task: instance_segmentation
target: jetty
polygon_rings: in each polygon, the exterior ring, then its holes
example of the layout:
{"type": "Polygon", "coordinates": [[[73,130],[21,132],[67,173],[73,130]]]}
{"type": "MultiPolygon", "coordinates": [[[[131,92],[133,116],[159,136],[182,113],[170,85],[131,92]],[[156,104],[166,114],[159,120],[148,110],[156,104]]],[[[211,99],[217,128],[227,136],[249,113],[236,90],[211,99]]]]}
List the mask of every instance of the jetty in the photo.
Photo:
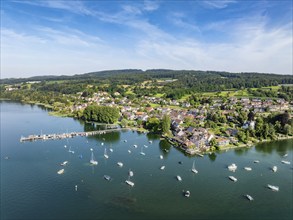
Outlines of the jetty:
{"type": "Polygon", "coordinates": [[[97,135],[101,134],[105,134],[111,132],[126,130],[130,130],[127,128],[114,128],[116,129],[111,129],[99,130],[83,132],[75,132],[56,134],[48,134],[34,135],[30,135],[26,137],[22,137],[20,138],[20,142],[32,141],[43,140],[54,140],[70,138],[81,136],[81,137],[86,136],[97,135]]]}

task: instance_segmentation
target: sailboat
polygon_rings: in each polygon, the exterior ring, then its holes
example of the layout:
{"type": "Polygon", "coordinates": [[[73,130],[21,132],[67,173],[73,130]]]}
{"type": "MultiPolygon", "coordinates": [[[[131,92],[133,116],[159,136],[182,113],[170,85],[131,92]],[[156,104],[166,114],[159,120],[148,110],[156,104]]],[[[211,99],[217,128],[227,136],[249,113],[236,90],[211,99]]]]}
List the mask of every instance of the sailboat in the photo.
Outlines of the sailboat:
{"type": "Polygon", "coordinates": [[[191,171],[194,173],[198,173],[198,172],[195,168],[195,162],[193,160],[193,165],[191,171]]]}
{"type": "Polygon", "coordinates": [[[107,159],[110,157],[107,155],[107,151],[105,147],[104,153],[104,157],[107,159]]]}
{"type": "Polygon", "coordinates": [[[99,162],[94,159],[93,149],[92,148],[90,149],[92,153],[91,152],[91,156],[90,163],[93,165],[97,165],[98,163],[99,162]]]}
{"type": "Polygon", "coordinates": [[[62,169],[57,172],[59,175],[64,173],[64,169],[62,169]]]}
{"type": "Polygon", "coordinates": [[[63,161],[65,162],[61,163],[61,166],[65,166],[68,162],[69,161],[63,161]]]}
{"type": "Polygon", "coordinates": [[[129,185],[133,187],[134,186],[134,182],[130,181],[130,176],[128,176],[128,178],[125,182],[129,185]]]}
{"type": "Polygon", "coordinates": [[[141,148],[141,152],[140,153],[141,155],[145,155],[144,151],[143,153],[143,148],[141,148]]]}
{"type": "Polygon", "coordinates": [[[75,152],[71,150],[71,146],[70,145],[68,152],[74,154],[75,152]]]}
{"type": "Polygon", "coordinates": [[[109,148],[110,152],[113,152],[112,145],[111,143],[110,150],[109,148]]]}
{"type": "Polygon", "coordinates": [[[131,178],[134,174],[132,170],[130,168],[129,170],[129,175],[131,178]]]}

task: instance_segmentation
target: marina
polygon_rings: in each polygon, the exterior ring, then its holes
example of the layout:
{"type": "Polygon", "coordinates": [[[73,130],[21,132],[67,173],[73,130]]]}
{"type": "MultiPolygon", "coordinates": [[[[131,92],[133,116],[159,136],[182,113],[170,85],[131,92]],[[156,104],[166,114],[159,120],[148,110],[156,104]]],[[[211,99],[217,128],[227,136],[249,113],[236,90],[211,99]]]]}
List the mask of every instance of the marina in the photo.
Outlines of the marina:
{"type": "MultiPolygon", "coordinates": [[[[30,135],[26,137],[23,137],[23,135],[20,139],[20,142],[31,141],[44,140],[42,141],[50,140],[54,140],[78,137],[85,137],[93,135],[98,135],[105,134],[111,132],[115,132],[119,131],[128,130],[128,128],[116,128],[114,129],[109,129],[92,131],[84,132],[74,132],[58,134],[48,134],[34,135],[30,135]]],[[[103,146],[103,143],[102,144],[103,146]]]]}

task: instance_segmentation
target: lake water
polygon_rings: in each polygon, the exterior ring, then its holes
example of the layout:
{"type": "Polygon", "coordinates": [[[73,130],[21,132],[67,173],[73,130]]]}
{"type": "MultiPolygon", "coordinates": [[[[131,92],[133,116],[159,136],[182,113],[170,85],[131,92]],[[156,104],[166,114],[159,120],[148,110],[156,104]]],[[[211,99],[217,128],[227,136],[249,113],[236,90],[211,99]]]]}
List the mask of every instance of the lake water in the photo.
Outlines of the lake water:
{"type": "Polygon", "coordinates": [[[68,139],[19,143],[21,135],[59,133],[90,130],[94,127],[71,118],[61,118],[48,115],[48,111],[37,106],[1,101],[1,219],[139,219],[284,219],[292,219],[292,193],[293,171],[292,167],[293,145],[292,140],[261,144],[249,149],[245,148],[212,154],[201,157],[189,157],[153,135],[128,131],[85,137],[79,137],[68,139]],[[135,173],[131,179],[135,184],[134,188],[126,185],[125,181],[128,177],[129,168],[135,173]],[[89,163],[91,152],[92,147],[98,165],[92,167],[89,163]],[[64,167],[65,171],[63,175],[58,175],[57,171],[61,169],[60,163],[66,160],[70,162],[64,167]],[[266,188],[267,184],[275,185],[281,187],[278,193],[266,188]],[[227,166],[234,162],[238,167],[235,173],[228,171],[227,166]],[[194,161],[199,174],[193,174],[190,170],[194,161]],[[191,194],[190,198],[183,197],[182,190],[189,190],[191,194]],[[229,174],[235,176],[239,181],[233,182],[228,179],[229,174]],[[250,202],[243,195],[250,194],[255,200],[250,202]],[[109,159],[104,159],[104,148],[108,149],[109,159]],[[112,181],[107,181],[102,177],[106,174],[112,177],[112,181]],[[275,165],[279,168],[275,174],[270,168],[275,165]],[[284,159],[290,161],[290,165],[280,163],[284,159]],[[124,167],[117,167],[118,161],[124,162],[124,167]],[[181,183],[175,179],[178,174],[182,177],[181,183]],[[252,171],[243,170],[244,166],[250,166],[252,171]],[[161,165],[165,165],[165,170],[160,170],[161,165]],[[68,152],[70,146],[74,154],[68,152]],[[140,154],[142,148],[145,156],[140,154]],[[288,154],[287,158],[283,158],[284,154],[288,154]],[[134,143],[139,148],[133,148],[134,143]],[[161,161],[160,155],[165,156],[161,161]],[[259,159],[259,163],[252,162],[259,159]],[[79,186],[75,192],[75,185],[79,186]],[[109,148],[114,150],[110,153],[109,148]]]}

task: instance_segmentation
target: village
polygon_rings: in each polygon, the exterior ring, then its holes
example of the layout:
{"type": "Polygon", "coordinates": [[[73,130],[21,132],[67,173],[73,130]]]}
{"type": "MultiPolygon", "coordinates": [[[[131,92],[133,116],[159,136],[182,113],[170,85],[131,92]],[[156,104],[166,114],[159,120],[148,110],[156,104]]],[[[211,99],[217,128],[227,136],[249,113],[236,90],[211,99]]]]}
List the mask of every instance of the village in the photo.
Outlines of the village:
{"type": "MultiPolygon", "coordinates": [[[[240,130],[254,130],[256,122],[254,117],[249,120],[245,118],[241,125],[236,119],[239,115],[239,109],[243,112],[247,113],[251,112],[255,115],[267,115],[273,113],[281,113],[293,110],[293,101],[289,102],[282,99],[271,99],[249,98],[243,97],[241,98],[231,97],[227,99],[218,98],[214,98],[212,103],[206,103],[195,108],[187,101],[167,100],[162,98],[156,97],[145,96],[140,99],[138,103],[125,97],[121,97],[119,93],[115,92],[113,97],[106,92],[94,93],[92,97],[84,97],[80,96],[79,98],[83,103],[71,107],[71,112],[81,111],[89,105],[94,104],[114,107],[118,107],[121,113],[120,122],[123,127],[131,126],[142,128],[142,125],[152,118],[156,118],[160,119],[165,115],[169,115],[171,122],[170,128],[171,130],[171,135],[163,135],[167,140],[175,146],[179,147],[188,154],[195,154],[213,151],[216,149],[223,149],[231,147],[243,146],[243,142],[240,144],[237,135],[240,130]],[[215,124],[216,129],[211,126],[207,126],[208,116],[216,114],[220,119],[216,126],[215,124]],[[128,123],[121,123],[123,121],[128,123]]],[[[244,146],[249,146],[254,143],[250,140],[244,146]]]]}

